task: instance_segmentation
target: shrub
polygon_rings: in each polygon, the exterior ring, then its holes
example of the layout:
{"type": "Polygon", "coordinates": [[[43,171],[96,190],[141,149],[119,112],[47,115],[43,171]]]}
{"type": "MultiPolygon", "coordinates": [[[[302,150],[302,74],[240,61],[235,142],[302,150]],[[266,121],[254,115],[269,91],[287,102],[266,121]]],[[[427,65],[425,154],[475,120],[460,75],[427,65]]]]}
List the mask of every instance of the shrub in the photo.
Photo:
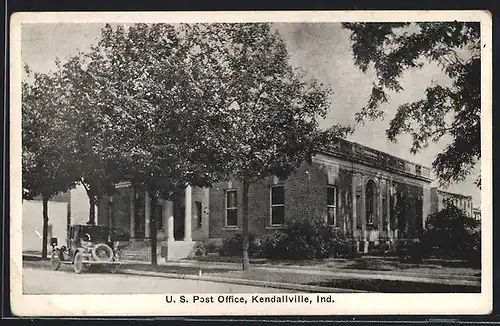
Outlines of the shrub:
{"type": "Polygon", "coordinates": [[[394,253],[399,257],[401,261],[405,262],[414,263],[421,263],[424,257],[424,253],[422,249],[422,245],[419,240],[414,241],[396,241],[394,253]]]}
{"type": "Polygon", "coordinates": [[[212,242],[208,242],[205,246],[206,253],[214,253],[218,250],[216,250],[216,245],[212,242]]]}
{"type": "Polygon", "coordinates": [[[294,259],[298,260],[305,259],[321,259],[329,257],[344,257],[351,253],[351,248],[350,242],[340,230],[334,227],[321,222],[306,220],[301,220],[287,224],[284,228],[276,230],[262,237],[260,245],[260,254],[264,257],[274,259],[294,259]]]}
{"type": "Polygon", "coordinates": [[[474,219],[469,217],[462,211],[453,205],[449,205],[444,209],[429,216],[426,227],[426,229],[420,238],[421,250],[427,256],[432,256],[445,258],[464,259],[472,263],[480,262],[481,250],[480,222],[474,219]]]}
{"type": "MultiPolygon", "coordinates": [[[[236,256],[241,257],[242,255],[243,235],[240,233],[236,233],[233,237],[225,239],[222,245],[219,249],[219,254],[222,256],[236,256]]],[[[255,257],[259,251],[259,248],[254,235],[249,234],[249,257],[255,257]]]]}

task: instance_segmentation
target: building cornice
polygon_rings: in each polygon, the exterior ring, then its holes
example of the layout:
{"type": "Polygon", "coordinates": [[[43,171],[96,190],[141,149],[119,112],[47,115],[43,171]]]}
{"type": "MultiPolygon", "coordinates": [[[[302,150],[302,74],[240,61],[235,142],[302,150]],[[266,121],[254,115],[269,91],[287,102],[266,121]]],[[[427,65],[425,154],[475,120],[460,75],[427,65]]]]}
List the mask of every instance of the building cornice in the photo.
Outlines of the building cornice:
{"type": "Polygon", "coordinates": [[[394,174],[409,178],[415,179],[427,182],[431,182],[430,168],[426,167],[372,148],[353,142],[342,139],[340,139],[327,148],[320,149],[317,154],[321,154],[343,160],[353,164],[365,165],[394,174]]]}

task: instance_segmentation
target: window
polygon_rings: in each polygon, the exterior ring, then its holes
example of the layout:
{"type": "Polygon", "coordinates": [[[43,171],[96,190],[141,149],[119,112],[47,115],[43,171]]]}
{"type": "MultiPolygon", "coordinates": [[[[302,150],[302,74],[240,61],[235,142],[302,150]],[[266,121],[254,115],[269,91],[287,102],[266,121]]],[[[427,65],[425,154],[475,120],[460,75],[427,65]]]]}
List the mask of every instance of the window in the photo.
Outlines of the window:
{"type": "Polygon", "coordinates": [[[327,223],[330,225],[336,225],[336,212],[337,194],[337,190],[335,186],[328,185],[327,188],[327,223]]]}
{"type": "Polygon", "coordinates": [[[195,210],[197,225],[198,228],[201,228],[202,226],[202,202],[198,201],[195,201],[195,210]]]}
{"type": "Polygon", "coordinates": [[[361,204],[361,195],[358,191],[356,194],[356,227],[357,229],[361,229],[362,228],[361,221],[361,211],[362,207],[361,204]]]}
{"type": "Polygon", "coordinates": [[[365,201],[365,203],[366,225],[371,227],[375,224],[376,220],[376,192],[375,188],[376,186],[373,180],[370,179],[366,184],[365,201]]]}
{"type": "Polygon", "coordinates": [[[226,190],[226,227],[237,227],[237,190],[226,190]]]}
{"type": "Polygon", "coordinates": [[[273,185],[271,188],[271,225],[279,225],[283,224],[285,220],[284,211],[285,207],[284,196],[284,185],[273,185]]]}
{"type": "Polygon", "coordinates": [[[383,230],[387,230],[388,211],[387,208],[387,200],[385,196],[385,194],[382,198],[382,210],[383,226],[383,230]]]}

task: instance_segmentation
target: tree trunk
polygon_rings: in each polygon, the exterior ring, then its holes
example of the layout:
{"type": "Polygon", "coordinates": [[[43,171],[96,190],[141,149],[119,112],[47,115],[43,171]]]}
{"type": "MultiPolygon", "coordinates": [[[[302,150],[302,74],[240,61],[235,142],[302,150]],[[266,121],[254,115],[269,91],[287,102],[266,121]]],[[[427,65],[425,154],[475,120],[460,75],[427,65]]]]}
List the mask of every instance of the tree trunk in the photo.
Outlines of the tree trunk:
{"type": "Polygon", "coordinates": [[[67,235],[66,242],[70,239],[70,233],[69,235],[71,224],[71,190],[68,190],[69,194],[68,202],[67,206],[67,210],[66,227],[67,228],[66,231],[67,235]]]}
{"type": "Polygon", "coordinates": [[[151,246],[151,265],[156,267],[157,265],[157,239],[156,216],[156,210],[157,200],[156,191],[154,190],[150,192],[151,197],[150,206],[151,204],[150,210],[151,214],[150,219],[150,226],[151,246]]]}
{"type": "Polygon", "coordinates": [[[89,219],[87,223],[89,225],[95,225],[95,197],[92,191],[92,187],[91,185],[87,186],[83,179],[80,181],[84,188],[85,188],[89,201],[89,219]]]}
{"type": "Polygon", "coordinates": [[[46,259],[47,255],[48,235],[48,223],[49,219],[48,214],[48,205],[49,197],[45,195],[43,195],[43,210],[42,212],[43,216],[43,220],[42,241],[42,259],[46,259]]]}
{"type": "Polygon", "coordinates": [[[249,183],[244,180],[243,183],[243,202],[242,200],[243,208],[243,221],[242,219],[243,228],[242,226],[243,232],[242,257],[243,266],[242,267],[244,271],[248,270],[250,266],[248,248],[249,250],[249,220],[248,207],[248,203],[249,183]]]}
{"type": "Polygon", "coordinates": [[[89,195],[89,219],[87,223],[87,224],[91,225],[95,225],[96,216],[95,207],[96,201],[94,196],[93,195],[89,195]]]}

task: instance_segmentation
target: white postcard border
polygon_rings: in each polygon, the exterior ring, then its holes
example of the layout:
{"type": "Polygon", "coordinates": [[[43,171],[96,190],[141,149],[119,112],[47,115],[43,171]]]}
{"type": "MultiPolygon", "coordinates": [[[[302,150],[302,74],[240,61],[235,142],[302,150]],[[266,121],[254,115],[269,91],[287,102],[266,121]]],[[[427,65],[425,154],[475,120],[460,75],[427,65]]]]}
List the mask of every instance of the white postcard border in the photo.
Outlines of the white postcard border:
{"type": "MultiPolygon", "coordinates": [[[[491,312],[492,304],[492,132],[492,25],[491,13],[484,11],[259,11],[229,12],[33,12],[14,13],[11,17],[10,36],[11,47],[10,76],[10,218],[11,253],[10,264],[11,306],[13,313],[22,316],[101,316],[154,315],[158,316],[181,315],[360,315],[416,314],[431,315],[458,314],[485,314],[491,312]],[[482,148],[481,168],[482,174],[481,206],[482,218],[482,278],[481,293],[467,294],[446,293],[442,294],[354,294],[332,293],[335,303],[311,304],[301,304],[166,304],[164,295],[23,295],[22,290],[22,233],[21,148],[21,80],[22,72],[21,49],[21,24],[26,23],[91,23],[182,22],[188,23],[203,22],[334,22],[357,21],[390,22],[395,21],[477,21],[481,22],[482,54],[482,92],[481,96],[482,148]]],[[[252,294],[239,294],[250,301],[252,294]]],[[[314,299],[316,294],[304,294],[314,299]]],[[[216,293],[215,298],[223,293],[216,293]]]]}

